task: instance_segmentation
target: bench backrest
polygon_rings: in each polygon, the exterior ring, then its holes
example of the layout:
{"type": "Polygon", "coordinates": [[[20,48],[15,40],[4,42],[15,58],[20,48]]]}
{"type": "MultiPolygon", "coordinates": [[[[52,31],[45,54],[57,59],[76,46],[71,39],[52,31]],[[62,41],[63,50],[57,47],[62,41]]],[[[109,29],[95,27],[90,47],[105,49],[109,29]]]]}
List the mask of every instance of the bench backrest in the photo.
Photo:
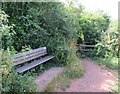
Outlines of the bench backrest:
{"type": "Polygon", "coordinates": [[[47,53],[46,47],[43,47],[33,50],[21,53],[17,54],[13,57],[13,65],[15,66],[21,64],[25,62],[27,62],[34,59],[39,57],[42,56],[46,55],[47,53]]]}

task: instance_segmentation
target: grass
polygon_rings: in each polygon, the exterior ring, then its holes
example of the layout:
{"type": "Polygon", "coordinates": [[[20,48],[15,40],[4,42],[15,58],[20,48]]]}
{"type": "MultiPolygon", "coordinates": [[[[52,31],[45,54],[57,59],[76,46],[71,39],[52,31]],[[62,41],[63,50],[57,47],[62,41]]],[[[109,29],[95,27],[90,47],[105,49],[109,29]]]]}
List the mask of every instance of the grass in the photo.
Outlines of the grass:
{"type": "Polygon", "coordinates": [[[45,91],[46,92],[56,92],[58,88],[62,89],[64,91],[67,87],[68,89],[70,82],[70,80],[67,76],[66,78],[66,74],[65,76],[63,72],[62,74],[61,74],[54,79],[47,87],[45,91]]]}
{"type": "Polygon", "coordinates": [[[117,94],[120,94],[120,88],[119,90],[120,84],[119,80],[120,76],[118,73],[118,80],[111,90],[117,94]]]}
{"type": "Polygon", "coordinates": [[[118,70],[118,60],[119,60],[117,56],[112,57],[104,58],[101,57],[96,55],[97,51],[96,53],[96,50],[91,50],[87,52],[82,52],[80,53],[80,57],[85,58],[86,58],[86,57],[91,59],[101,66],[104,66],[110,69],[114,70],[118,70]]]}
{"type": "Polygon", "coordinates": [[[71,47],[70,53],[67,59],[67,65],[66,65],[64,70],[63,73],[62,73],[53,80],[47,87],[45,91],[46,92],[54,92],[58,91],[58,89],[62,90],[63,91],[67,88],[69,87],[71,79],[72,80],[73,79],[80,78],[84,73],[83,67],[81,62],[79,58],[76,56],[76,50],[77,52],[76,48],[77,49],[74,43],[72,42],[70,47],[71,47]]]}
{"type": "Polygon", "coordinates": [[[71,80],[76,78],[80,78],[83,74],[84,72],[80,61],[78,57],[76,60],[75,58],[75,61],[69,65],[65,67],[64,71],[62,72],[64,73],[62,73],[55,78],[47,87],[45,91],[46,92],[56,92],[58,88],[63,91],[67,88],[69,87],[70,83],[71,80]]]}
{"type": "Polygon", "coordinates": [[[120,90],[118,88],[120,87],[120,83],[118,87],[118,81],[112,89],[112,91],[118,94],[120,94],[120,90]]]}
{"type": "Polygon", "coordinates": [[[91,58],[91,59],[101,66],[104,66],[110,69],[114,70],[118,70],[118,58],[117,57],[107,58],[93,57],[95,58],[91,58]]]}

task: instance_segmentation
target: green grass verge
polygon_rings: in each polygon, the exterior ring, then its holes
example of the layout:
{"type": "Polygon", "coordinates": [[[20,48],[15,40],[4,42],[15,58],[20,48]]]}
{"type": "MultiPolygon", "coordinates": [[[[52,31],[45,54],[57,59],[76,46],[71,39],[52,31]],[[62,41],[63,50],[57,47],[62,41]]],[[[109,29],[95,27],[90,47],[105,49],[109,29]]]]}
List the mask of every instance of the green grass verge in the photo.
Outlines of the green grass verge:
{"type": "Polygon", "coordinates": [[[74,57],[74,62],[72,62],[68,65],[66,66],[63,72],[64,73],[62,73],[55,78],[47,87],[45,91],[46,92],[55,92],[59,89],[58,88],[63,91],[67,88],[69,87],[70,83],[71,80],[76,78],[80,78],[84,73],[82,65],[78,57],[76,57],[75,59],[74,57]]]}
{"type": "Polygon", "coordinates": [[[63,91],[67,88],[69,87],[70,83],[71,80],[76,78],[80,78],[84,73],[82,63],[78,57],[76,55],[77,48],[74,41],[71,41],[70,43],[69,54],[67,58],[67,65],[66,65],[64,70],[63,73],[62,73],[53,80],[48,86],[45,91],[48,92],[55,92],[59,90],[59,89],[63,91]]]}
{"type": "Polygon", "coordinates": [[[107,58],[94,57],[92,58],[91,59],[101,66],[105,66],[110,69],[114,70],[118,70],[118,58],[117,57],[107,58]]]}

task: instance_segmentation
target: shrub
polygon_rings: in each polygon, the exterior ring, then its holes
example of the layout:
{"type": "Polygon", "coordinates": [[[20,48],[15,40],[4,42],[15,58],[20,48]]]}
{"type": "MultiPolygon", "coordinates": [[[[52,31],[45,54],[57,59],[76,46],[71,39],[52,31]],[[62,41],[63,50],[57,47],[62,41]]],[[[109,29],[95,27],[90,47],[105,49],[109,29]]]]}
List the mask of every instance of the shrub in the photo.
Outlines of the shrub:
{"type": "MultiPolygon", "coordinates": [[[[36,89],[35,85],[36,86],[33,81],[34,79],[34,77],[26,75],[20,75],[13,69],[13,65],[11,55],[12,54],[16,53],[13,51],[5,50],[7,51],[0,49],[0,83],[1,81],[0,86],[0,92],[32,92],[36,90],[36,89]]],[[[1,36],[0,37],[0,38],[7,35],[10,35],[11,26],[8,26],[8,18],[7,20],[8,15],[6,15],[4,11],[0,10],[0,35],[3,35],[1,36]]],[[[11,40],[9,40],[6,42],[9,44],[11,42],[7,42],[10,41],[11,40]]],[[[0,40],[1,42],[1,38],[0,40]]]]}
{"type": "Polygon", "coordinates": [[[2,77],[2,92],[35,92],[36,90],[36,85],[33,81],[36,79],[34,77],[26,75],[20,75],[13,70],[8,74],[6,76],[5,73],[2,77]]]}
{"type": "Polygon", "coordinates": [[[70,52],[68,53],[70,53],[67,59],[67,66],[65,72],[66,76],[67,76],[71,79],[78,78],[82,76],[83,72],[83,68],[82,63],[76,55],[77,49],[76,45],[76,41],[75,40],[71,40],[70,43],[70,52]]]}
{"type": "Polygon", "coordinates": [[[63,73],[59,74],[58,76],[46,87],[45,92],[56,92],[58,88],[63,90],[63,91],[67,88],[69,87],[70,83],[70,79],[63,73]]]}
{"type": "MultiPolygon", "coordinates": [[[[7,18],[9,17],[5,12],[0,9],[0,35],[6,34],[8,34],[10,27],[8,25],[8,19],[7,18]]],[[[2,36],[0,36],[0,37],[1,37],[2,36]]]]}
{"type": "Polygon", "coordinates": [[[12,58],[10,58],[10,52],[6,51],[1,51],[0,56],[1,57],[0,60],[0,67],[1,79],[2,83],[1,86],[1,90],[0,92],[35,92],[36,90],[36,86],[34,82],[35,78],[26,74],[27,75],[22,75],[17,73],[12,67],[13,67],[12,60],[12,58]]]}
{"type": "Polygon", "coordinates": [[[47,87],[46,90],[46,92],[56,92],[58,88],[63,90],[63,91],[67,88],[68,88],[70,84],[70,80],[72,79],[79,78],[83,75],[84,72],[82,64],[78,57],[76,55],[77,48],[76,45],[76,41],[72,39],[71,40],[69,43],[70,43],[70,50],[69,55],[67,59],[68,63],[67,61],[67,65],[66,65],[64,70],[63,73],[62,73],[55,78],[47,87]]]}
{"type": "Polygon", "coordinates": [[[83,33],[84,37],[83,41],[92,43],[93,44],[99,43],[97,42],[101,40],[101,36],[100,36],[102,31],[104,31],[104,32],[108,29],[110,21],[110,17],[102,11],[97,11],[95,12],[83,12],[80,17],[79,20],[79,24],[81,28],[81,30],[83,33]]]}
{"type": "Polygon", "coordinates": [[[73,23],[74,18],[70,10],[68,12],[68,9],[64,7],[65,6],[61,3],[52,2],[50,3],[26,3],[20,2],[22,3],[3,3],[2,9],[10,16],[9,19],[9,23],[11,24],[15,24],[15,27],[13,28],[14,32],[16,33],[13,33],[13,31],[9,32],[10,35],[12,32],[12,35],[10,36],[3,36],[3,40],[2,40],[4,44],[3,47],[5,49],[9,46],[7,45],[10,38],[11,37],[12,37],[12,43],[8,45],[10,46],[12,45],[15,49],[16,51],[21,52],[22,48],[25,47],[30,47],[31,49],[35,49],[44,46],[46,46],[49,54],[53,54],[56,58],[56,62],[63,64],[65,64],[68,53],[68,50],[67,50],[69,47],[68,42],[70,38],[75,36],[75,28],[74,21],[73,23]]]}
{"type": "Polygon", "coordinates": [[[101,35],[101,41],[96,45],[98,49],[98,51],[97,55],[108,58],[113,57],[119,56],[119,49],[120,51],[119,46],[120,48],[119,41],[120,37],[119,36],[120,34],[117,27],[118,27],[118,25],[117,21],[112,21],[110,24],[110,25],[107,31],[106,32],[102,32],[101,35]]]}

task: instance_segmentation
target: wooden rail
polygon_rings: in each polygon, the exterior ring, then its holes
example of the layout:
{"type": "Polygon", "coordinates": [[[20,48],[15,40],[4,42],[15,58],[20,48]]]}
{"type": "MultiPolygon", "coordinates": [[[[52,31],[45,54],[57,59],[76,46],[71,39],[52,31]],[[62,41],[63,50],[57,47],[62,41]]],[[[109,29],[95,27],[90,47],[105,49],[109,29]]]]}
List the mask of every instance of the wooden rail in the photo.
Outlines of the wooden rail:
{"type": "Polygon", "coordinates": [[[90,50],[90,48],[95,48],[95,45],[89,45],[83,44],[79,44],[79,50],[82,51],[86,51],[86,52],[90,50]]]}
{"type": "Polygon", "coordinates": [[[95,45],[90,45],[80,44],[81,47],[95,47],[95,45]]]}

